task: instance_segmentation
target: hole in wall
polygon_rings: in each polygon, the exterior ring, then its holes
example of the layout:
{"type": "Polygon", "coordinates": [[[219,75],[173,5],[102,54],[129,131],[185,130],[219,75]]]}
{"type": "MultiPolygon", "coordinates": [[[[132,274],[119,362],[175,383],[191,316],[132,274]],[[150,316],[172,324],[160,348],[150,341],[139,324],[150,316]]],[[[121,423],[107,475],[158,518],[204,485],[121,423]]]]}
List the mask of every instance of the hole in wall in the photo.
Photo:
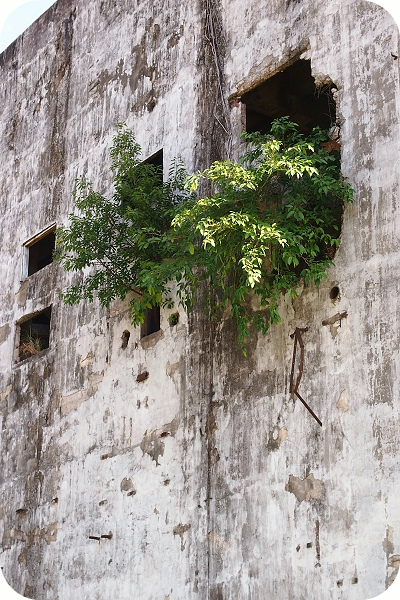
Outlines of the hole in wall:
{"type": "Polygon", "coordinates": [[[172,313],[168,318],[168,320],[170,327],[176,326],[178,324],[179,320],[179,314],[177,311],[176,313],[172,313]]]}
{"type": "Polygon", "coordinates": [[[150,374],[146,371],[139,374],[136,379],[137,382],[142,382],[148,379],[149,375],[150,374]]]}
{"type": "Polygon", "coordinates": [[[122,335],[121,338],[122,342],[121,344],[121,348],[124,349],[127,347],[130,337],[130,332],[127,330],[125,330],[122,335]]]}
{"type": "Polygon", "coordinates": [[[333,286],[330,291],[329,296],[332,301],[337,301],[335,300],[339,299],[340,294],[340,290],[338,286],[333,286]]]}
{"type": "Polygon", "coordinates": [[[268,79],[255,88],[242,95],[241,102],[246,106],[246,131],[268,133],[273,120],[288,115],[292,121],[297,123],[301,132],[307,134],[316,126],[326,129],[336,122],[336,105],[332,91],[336,89],[333,83],[317,87],[311,73],[311,61],[300,59],[293,64],[268,79]]]}
{"type": "MultiPolygon", "coordinates": [[[[335,84],[326,78],[327,83],[317,86],[312,75],[310,60],[298,59],[293,63],[267,79],[254,88],[242,94],[240,100],[243,106],[244,126],[248,133],[259,132],[263,134],[269,134],[273,120],[287,115],[291,121],[298,124],[300,133],[308,135],[315,126],[329,132],[329,141],[323,144],[328,152],[335,152],[339,157],[340,149],[340,129],[336,120],[336,109],[335,94],[337,90],[335,84]]],[[[336,238],[340,233],[343,210],[343,201],[334,201],[333,227],[327,231],[336,238]]],[[[321,249],[320,260],[333,260],[336,249],[332,245],[321,249]]],[[[300,273],[307,265],[302,262],[294,269],[296,273],[300,273]]]]}

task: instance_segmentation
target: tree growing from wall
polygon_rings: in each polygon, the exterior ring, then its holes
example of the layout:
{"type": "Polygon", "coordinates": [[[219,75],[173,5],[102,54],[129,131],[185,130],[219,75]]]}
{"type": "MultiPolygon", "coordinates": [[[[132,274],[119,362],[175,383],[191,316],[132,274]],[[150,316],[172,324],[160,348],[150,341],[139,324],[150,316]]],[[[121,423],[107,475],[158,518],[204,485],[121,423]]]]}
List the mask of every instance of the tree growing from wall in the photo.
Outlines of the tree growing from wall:
{"type": "Polygon", "coordinates": [[[146,310],[157,305],[173,307],[172,289],[176,289],[178,301],[186,310],[191,311],[200,285],[205,309],[210,318],[220,318],[223,313],[230,313],[237,325],[239,345],[243,348],[252,327],[265,333],[271,323],[280,323],[278,308],[282,293],[294,297],[301,280],[318,285],[326,273],[339,242],[340,227],[343,205],[352,200],[352,188],[341,178],[339,153],[330,151],[327,134],[317,128],[308,136],[299,133],[297,125],[284,117],[273,122],[270,134],[244,133],[245,151],[239,162],[217,161],[204,171],[188,177],[180,161],[174,162],[166,182],[162,181],[159,167],[140,161],[140,149],[131,130],[120,124],[111,149],[114,192],[111,199],[99,194],[85,178],[78,178],[74,195],[78,212],[70,217],[69,226],[58,230],[56,257],[67,271],[81,272],[80,282],[60,293],[67,304],[74,304],[83,299],[93,300],[96,294],[103,306],[108,306],[116,298],[124,298],[133,291],[130,307],[134,325],[143,322],[146,310]],[[256,299],[259,308],[253,311],[251,298],[256,299]],[[206,188],[212,190],[205,196],[197,191],[206,188]]]}

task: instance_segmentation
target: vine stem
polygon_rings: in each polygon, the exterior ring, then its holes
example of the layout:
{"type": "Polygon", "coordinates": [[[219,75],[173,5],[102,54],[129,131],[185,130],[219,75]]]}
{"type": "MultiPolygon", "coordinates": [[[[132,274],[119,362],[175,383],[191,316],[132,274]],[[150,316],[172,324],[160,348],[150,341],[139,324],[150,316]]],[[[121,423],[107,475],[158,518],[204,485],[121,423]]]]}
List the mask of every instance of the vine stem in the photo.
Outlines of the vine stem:
{"type": "Polygon", "coordinates": [[[213,55],[216,71],[219,91],[225,119],[226,126],[225,128],[216,116],[214,117],[225,131],[228,139],[227,150],[228,157],[230,160],[232,153],[232,142],[233,138],[229,107],[224,93],[223,78],[223,70],[221,66],[222,57],[218,45],[215,30],[213,11],[212,4],[212,0],[206,0],[206,30],[205,37],[210,44],[213,55]]]}

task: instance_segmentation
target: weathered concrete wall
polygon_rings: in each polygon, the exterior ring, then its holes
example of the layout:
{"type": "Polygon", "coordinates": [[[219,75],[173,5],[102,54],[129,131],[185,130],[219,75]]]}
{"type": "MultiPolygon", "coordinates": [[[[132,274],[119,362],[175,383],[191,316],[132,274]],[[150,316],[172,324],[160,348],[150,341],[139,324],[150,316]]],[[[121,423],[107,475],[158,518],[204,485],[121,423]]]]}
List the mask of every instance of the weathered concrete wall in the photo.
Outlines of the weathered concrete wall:
{"type": "Polygon", "coordinates": [[[371,2],[236,1],[154,2],[60,0],[0,56],[0,153],[3,167],[0,179],[2,233],[0,338],[1,480],[0,530],[4,576],[17,591],[38,600],[106,599],[165,600],[363,599],[382,593],[397,572],[400,560],[400,476],[398,463],[400,354],[397,332],[399,265],[399,60],[398,31],[389,15],[371,2]],[[197,311],[171,328],[163,311],[160,332],[142,340],[131,324],[123,301],[103,312],[97,305],[62,306],[55,292],[69,280],[54,263],[21,282],[22,243],[54,222],[65,223],[72,208],[71,193],[76,176],[85,173],[103,192],[110,189],[108,149],[118,120],[132,125],[146,157],[163,147],[166,171],[171,159],[180,153],[190,171],[215,158],[238,154],[242,106],[227,99],[239,96],[301,55],[310,58],[314,77],[320,84],[327,77],[337,85],[337,111],[342,124],[342,171],[356,190],[355,203],[345,210],[341,245],[327,279],[319,288],[302,288],[296,301],[282,300],[283,323],[251,342],[245,359],[237,349],[230,320],[212,325],[197,311]],[[40,355],[14,363],[16,321],[52,304],[51,346],[40,355]],[[296,327],[309,327],[305,334],[305,368],[300,391],[324,423],[321,429],[298,401],[290,400],[289,381],[293,342],[290,336],[296,327]],[[322,322],[345,310],[349,316],[330,325],[322,322]],[[122,348],[123,331],[131,331],[128,347],[122,348]],[[331,287],[340,287],[339,298],[330,300],[331,287]],[[137,383],[138,374],[148,371],[147,380],[137,383]]]}

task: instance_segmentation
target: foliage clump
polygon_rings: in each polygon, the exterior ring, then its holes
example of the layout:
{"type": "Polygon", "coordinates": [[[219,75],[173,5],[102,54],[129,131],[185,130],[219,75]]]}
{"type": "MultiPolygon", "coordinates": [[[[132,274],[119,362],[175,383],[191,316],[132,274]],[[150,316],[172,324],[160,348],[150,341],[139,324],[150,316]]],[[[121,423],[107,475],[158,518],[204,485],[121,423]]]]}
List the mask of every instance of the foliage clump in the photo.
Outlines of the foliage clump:
{"type": "Polygon", "coordinates": [[[19,347],[19,359],[23,360],[39,353],[43,348],[43,341],[39,336],[35,334],[30,334],[29,332],[25,332],[21,337],[21,341],[19,347]]]}
{"type": "Polygon", "coordinates": [[[103,306],[108,306],[113,299],[126,297],[129,292],[136,291],[130,306],[134,325],[143,322],[146,310],[156,305],[173,307],[171,288],[175,284],[179,301],[186,310],[191,310],[198,287],[203,282],[205,308],[210,316],[219,317],[227,309],[236,321],[241,348],[252,327],[265,333],[271,323],[280,323],[278,308],[281,293],[289,293],[293,298],[301,280],[318,284],[325,275],[339,242],[341,217],[344,203],[352,200],[352,190],[340,175],[340,158],[338,152],[329,152],[327,133],[316,128],[307,136],[300,133],[296,124],[285,117],[273,122],[270,134],[244,133],[245,151],[239,162],[217,161],[203,171],[188,178],[180,161],[175,161],[165,183],[159,168],[140,161],[140,148],[130,130],[120,125],[111,150],[114,195],[109,199],[94,191],[92,184],[82,177],[76,182],[75,201],[79,214],[71,215],[69,227],[58,229],[57,256],[67,271],[85,271],[80,283],[67,289],[62,295],[67,304],[73,304],[84,298],[93,300],[95,293],[103,306]],[[202,197],[197,191],[208,183],[210,193],[202,197]],[[259,310],[251,310],[251,297],[258,299],[259,310]]]}

